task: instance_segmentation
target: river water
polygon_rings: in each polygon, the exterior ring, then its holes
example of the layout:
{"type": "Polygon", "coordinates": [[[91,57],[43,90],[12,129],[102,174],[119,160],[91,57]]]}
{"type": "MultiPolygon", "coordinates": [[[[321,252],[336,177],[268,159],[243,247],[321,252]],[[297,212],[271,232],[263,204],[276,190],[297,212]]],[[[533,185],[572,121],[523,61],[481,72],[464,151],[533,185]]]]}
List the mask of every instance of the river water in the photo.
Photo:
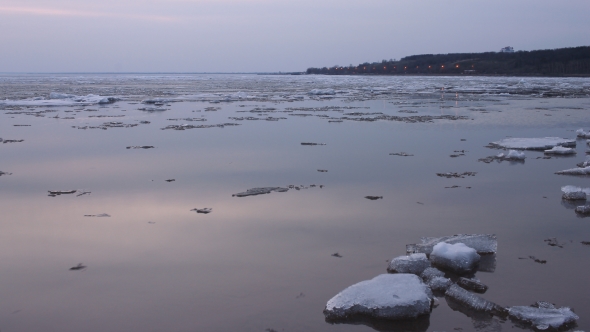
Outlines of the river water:
{"type": "MultiPolygon", "coordinates": [[[[314,76],[171,74],[0,74],[0,138],[0,208],[0,331],[270,331],[404,331],[400,327],[325,323],[322,311],[328,299],[350,285],[386,272],[387,260],[405,254],[405,244],[418,242],[420,237],[478,233],[498,235],[495,271],[476,274],[490,288],[482,297],[503,306],[528,305],[541,300],[573,308],[579,317],[577,330],[590,330],[590,300],[587,289],[590,266],[590,232],[590,218],[581,218],[561,198],[562,185],[590,186],[589,178],[553,174],[585,160],[586,142],[578,139],[577,156],[543,159],[543,152],[527,151],[525,163],[477,161],[503,151],[485,146],[506,137],[576,137],[575,129],[590,129],[590,80],[569,78],[435,77],[340,77],[314,76]],[[231,196],[257,187],[284,187],[289,191],[243,197],[231,196]],[[435,173],[476,172],[475,176],[444,178],[435,173]],[[76,190],[75,194],[48,195],[59,190],[76,190]],[[195,213],[194,209],[211,208],[210,214],[195,213]],[[556,238],[560,246],[551,246],[544,240],[556,238]],[[547,261],[541,265],[528,256],[547,261]],[[69,270],[80,263],[86,268],[69,270]],[[383,196],[372,201],[364,196],[383,196]],[[390,155],[403,152],[413,156],[390,155]]],[[[425,323],[413,329],[421,331],[522,331],[512,321],[478,315],[448,305],[443,296],[425,323]]]]}

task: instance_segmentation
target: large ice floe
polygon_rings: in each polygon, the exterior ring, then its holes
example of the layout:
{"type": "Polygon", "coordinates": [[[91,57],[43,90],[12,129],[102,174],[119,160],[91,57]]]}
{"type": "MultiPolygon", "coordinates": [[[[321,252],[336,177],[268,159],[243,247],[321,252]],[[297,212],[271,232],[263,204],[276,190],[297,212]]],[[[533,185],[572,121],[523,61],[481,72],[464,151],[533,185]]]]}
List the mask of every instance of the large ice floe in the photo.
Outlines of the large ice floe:
{"type": "Polygon", "coordinates": [[[374,318],[397,320],[413,319],[430,313],[433,299],[432,293],[429,287],[423,283],[419,277],[413,274],[382,274],[370,280],[360,282],[349,287],[339,293],[327,302],[324,313],[328,321],[348,318],[355,315],[367,315],[374,318]]]}
{"type": "Polygon", "coordinates": [[[566,175],[590,175],[590,166],[585,166],[587,167],[580,167],[568,169],[556,172],[555,174],[566,175]]]}
{"type": "Polygon", "coordinates": [[[583,131],[585,130],[581,128],[576,131],[577,138],[578,137],[583,138],[590,139],[590,132],[583,131]]]}
{"type": "Polygon", "coordinates": [[[115,103],[119,98],[111,96],[103,96],[91,94],[84,96],[78,96],[70,94],[51,92],[47,98],[37,97],[28,99],[14,100],[8,100],[0,101],[0,106],[63,106],[82,105],[105,104],[115,103]]]}
{"type": "Polygon", "coordinates": [[[565,307],[557,308],[551,303],[539,301],[531,306],[515,306],[508,308],[509,317],[514,321],[524,323],[525,326],[530,325],[539,330],[557,330],[575,325],[575,321],[580,318],[569,308],[565,307]]]}
{"type": "Polygon", "coordinates": [[[569,147],[575,147],[576,143],[575,139],[568,139],[556,137],[546,137],[542,138],[506,138],[499,141],[489,143],[493,147],[510,149],[529,150],[547,150],[552,148],[556,146],[569,147]]]}

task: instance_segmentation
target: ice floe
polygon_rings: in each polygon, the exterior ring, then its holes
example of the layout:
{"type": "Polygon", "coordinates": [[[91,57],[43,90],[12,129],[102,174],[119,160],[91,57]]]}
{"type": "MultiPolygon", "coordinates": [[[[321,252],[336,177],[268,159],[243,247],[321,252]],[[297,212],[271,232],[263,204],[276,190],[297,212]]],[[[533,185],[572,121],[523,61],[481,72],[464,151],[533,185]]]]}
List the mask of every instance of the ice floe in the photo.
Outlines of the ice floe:
{"type": "Polygon", "coordinates": [[[571,185],[567,185],[562,187],[561,190],[563,193],[562,198],[566,200],[586,200],[588,195],[590,194],[590,188],[583,188],[571,185]]]}
{"type": "Polygon", "coordinates": [[[395,320],[413,319],[430,313],[433,296],[429,287],[425,285],[419,277],[413,274],[382,274],[370,280],[360,282],[349,287],[339,293],[327,302],[324,312],[327,320],[335,320],[354,315],[366,315],[371,317],[395,320]]]}
{"type": "Polygon", "coordinates": [[[448,270],[458,274],[463,274],[475,271],[480,260],[480,257],[475,250],[462,243],[450,244],[444,242],[440,242],[433,247],[430,257],[432,264],[444,270],[448,270]]]}
{"type": "Polygon", "coordinates": [[[479,280],[473,278],[469,278],[461,277],[457,280],[457,285],[458,285],[465,289],[473,291],[477,293],[482,293],[482,294],[486,292],[488,288],[488,286],[484,284],[479,280]]]}
{"type": "Polygon", "coordinates": [[[78,96],[70,94],[51,92],[47,99],[41,97],[37,97],[28,99],[14,100],[8,100],[0,101],[0,106],[63,106],[82,105],[105,104],[115,103],[114,102],[120,99],[112,96],[103,96],[91,94],[84,96],[78,96]]]}
{"type": "Polygon", "coordinates": [[[576,142],[575,140],[556,137],[545,137],[543,138],[508,138],[498,141],[490,143],[490,146],[500,148],[512,149],[527,150],[545,150],[550,149],[556,146],[571,147],[576,147],[576,142]]]}
{"type": "Polygon", "coordinates": [[[417,275],[421,275],[427,267],[428,268],[432,266],[426,255],[422,253],[418,253],[416,254],[412,254],[408,256],[402,256],[396,257],[391,260],[387,269],[388,272],[393,273],[408,273],[417,275]]]}
{"type": "Polygon", "coordinates": [[[325,88],[327,89],[313,89],[308,93],[311,95],[334,95],[336,94],[335,90],[330,88],[325,88]]]}
{"type": "Polygon", "coordinates": [[[531,306],[517,306],[509,307],[508,310],[509,317],[512,319],[532,326],[539,330],[543,330],[552,329],[556,330],[564,328],[564,327],[573,326],[579,318],[570,308],[566,307],[557,308],[551,303],[539,301],[531,306]]]}
{"type": "Polygon", "coordinates": [[[577,137],[589,139],[590,137],[590,132],[583,131],[585,130],[581,128],[576,131],[576,133],[577,137]]]}

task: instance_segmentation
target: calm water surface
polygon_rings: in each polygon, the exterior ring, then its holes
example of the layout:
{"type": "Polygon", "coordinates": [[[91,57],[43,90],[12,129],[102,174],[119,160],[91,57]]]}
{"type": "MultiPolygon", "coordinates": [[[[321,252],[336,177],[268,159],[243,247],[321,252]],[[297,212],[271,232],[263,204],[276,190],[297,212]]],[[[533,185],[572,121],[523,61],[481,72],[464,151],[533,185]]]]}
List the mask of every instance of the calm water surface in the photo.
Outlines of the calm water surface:
{"type": "MultiPolygon", "coordinates": [[[[327,300],[348,286],[386,272],[387,260],[405,253],[405,244],[418,242],[421,236],[441,236],[462,233],[494,233],[499,238],[495,272],[476,274],[490,288],[483,297],[504,306],[527,305],[542,300],[573,308],[580,317],[577,330],[590,330],[590,299],[587,291],[590,249],[580,241],[590,241],[590,219],[576,217],[572,207],[561,203],[561,185],[590,186],[590,178],[554,175],[585,160],[586,140],[578,140],[576,157],[543,159],[541,152],[527,151],[526,163],[484,163],[477,160],[501,152],[484,146],[506,137],[574,137],[576,128],[590,129],[590,79],[320,77],[231,75],[0,75],[0,125],[0,138],[25,141],[0,144],[0,171],[13,174],[0,176],[0,330],[11,331],[374,331],[369,325],[327,324],[322,313],[327,300]],[[351,120],[378,114],[344,115],[351,112],[378,113],[394,116],[458,116],[424,122],[351,120]],[[293,184],[302,189],[249,197],[231,196],[254,187],[285,187],[293,184]],[[50,99],[50,92],[118,97],[115,103],[97,104],[95,97],[50,99]],[[214,125],[234,122],[240,126],[163,130],[167,125],[214,125]],[[86,126],[99,126],[110,120],[139,125],[127,128],[77,129],[86,126]],[[437,172],[478,172],[474,177],[451,179],[436,177],[437,172]],[[91,194],[48,197],[48,190],[75,190],[91,194]],[[544,239],[557,238],[564,248],[548,246],[544,239]],[[213,208],[211,214],[196,214],[191,208],[213,208]],[[167,111],[144,112],[141,107],[159,107],[167,111]],[[532,256],[548,261],[544,265],[522,257],[532,256]],[[163,102],[160,107],[141,102],[149,100],[163,102]],[[318,146],[302,146],[302,142],[326,143],[318,146]],[[395,152],[408,152],[410,157],[389,155],[395,152]],[[80,262],[88,268],[69,271],[80,262]],[[155,146],[151,149],[126,149],[135,146],[155,146]],[[384,197],[374,201],[363,198],[368,195],[384,197]],[[173,120],[203,117],[206,121],[173,120]],[[255,117],[261,120],[238,120],[234,118],[255,117]],[[111,217],[84,217],[104,213],[111,217]],[[464,156],[450,157],[463,149],[464,156]],[[268,116],[282,119],[266,122],[268,116]]],[[[522,331],[512,323],[453,309],[442,299],[418,331],[522,331]]],[[[377,330],[403,331],[393,326],[374,326],[377,330]]]]}

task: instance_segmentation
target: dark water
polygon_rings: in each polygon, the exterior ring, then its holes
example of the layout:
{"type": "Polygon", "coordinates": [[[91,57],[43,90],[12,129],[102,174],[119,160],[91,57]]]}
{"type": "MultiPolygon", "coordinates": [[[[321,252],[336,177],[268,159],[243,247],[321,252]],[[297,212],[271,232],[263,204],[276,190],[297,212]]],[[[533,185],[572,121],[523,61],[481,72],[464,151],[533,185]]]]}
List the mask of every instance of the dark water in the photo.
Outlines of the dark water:
{"type": "MultiPolygon", "coordinates": [[[[0,104],[0,137],[24,142],[0,144],[0,170],[13,174],[0,176],[0,330],[12,331],[373,331],[367,325],[327,324],[322,313],[327,300],[350,285],[386,272],[386,260],[405,254],[405,244],[417,242],[421,236],[441,236],[462,233],[492,233],[498,236],[496,272],[476,274],[490,288],[483,297],[504,306],[527,305],[542,300],[573,308],[580,317],[577,330],[590,330],[590,302],[587,289],[590,248],[579,242],[590,241],[590,218],[578,218],[571,207],[562,205],[560,187],[565,185],[590,186],[589,178],[554,175],[585,159],[586,141],[578,141],[576,157],[540,159],[542,152],[527,151],[525,163],[484,163],[477,160],[501,152],[484,146],[506,137],[574,137],[576,128],[590,128],[590,98],[579,95],[589,84],[583,80],[568,81],[574,90],[563,98],[543,98],[533,93],[516,95],[453,93],[444,95],[426,83],[423,93],[356,94],[322,99],[307,95],[297,102],[275,97],[282,94],[303,94],[313,88],[327,88],[331,84],[356,89],[367,82],[284,78],[287,92],[282,90],[280,77],[257,77],[249,93],[271,91],[270,95],[211,104],[208,96],[164,104],[165,112],[147,113],[136,109],[146,105],[137,102],[185,84],[183,95],[201,92],[199,80],[187,82],[141,77],[137,81],[115,77],[85,77],[97,87],[71,79],[29,81],[20,77],[4,77],[0,99],[16,100],[37,95],[95,88],[96,95],[118,95],[122,100],[107,105],[39,106],[12,103],[0,104]],[[434,120],[430,123],[344,121],[338,124],[317,116],[343,117],[346,112],[380,112],[395,116],[450,115],[467,116],[467,120],[434,120]],[[250,188],[302,186],[301,190],[246,197],[231,197],[250,188]],[[160,130],[167,125],[240,123],[236,126],[182,130],[160,130]],[[120,121],[128,124],[151,121],[131,128],[77,129],[71,126],[96,126],[108,121],[120,121]],[[350,107],[326,112],[285,111],[288,107],[350,107]],[[436,177],[436,172],[478,172],[474,177],[451,179],[436,177]],[[48,190],[90,190],[91,194],[78,197],[74,194],[48,197],[48,190]],[[234,121],[227,117],[286,117],[279,121],[234,121]],[[203,116],[206,122],[171,121],[166,119],[203,116]],[[38,118],[21,112],[57,109],[38,118]],[[563,248],[548,246],[544,239],[557,238],[563,248]],[[213,208],[211,214],[196,214],[191,208],[213,208]],[[247,113],[255,108],[276,108],[275,112],[247,113]],[[532,255],[548,262],[542,265],[524,257],[532,255]],[[414,154],[410,157],[388,155],[396,151],[414,154]],[[151,149],[125,149],[137,145],[155,146],[151,149]],[[89,118],[96,115],[126,115],[112,118],[89,118]],[[302,146],[302,142],[327,143],[319,146],[302,146]],[[383,200],[366,200],[367,195],[383,196],[383,200]],[[450,158],[457,150],[465,150],[464,156],[450,158]],[[69,271],[80,262],[88,268],[69,271]],[[84,217],[104,213],[111,217],[84,217]],[[205,107],[220,107],[215,111],[205,111],[205,107]],[[408,109],[419,113],[398,113],[408,109]],[[304,117],[290,114],[310,113],[304,117]]],[[[421,329],[429,331],[517,331],[512,322],[469,317],[441,299],[421,329]]],[[[238,77],[213,77],[215,84],[202,87],[208,93],[226,84],[232,86],[238,77]]],[[[562,86],[562,81],[546,79],[539,84],[562,86]]],[[[447,77],[443,84],[463,84],[447,77]]],[[[380,86],[388,86],[387,78],[378,78],[380,86]]]]}

